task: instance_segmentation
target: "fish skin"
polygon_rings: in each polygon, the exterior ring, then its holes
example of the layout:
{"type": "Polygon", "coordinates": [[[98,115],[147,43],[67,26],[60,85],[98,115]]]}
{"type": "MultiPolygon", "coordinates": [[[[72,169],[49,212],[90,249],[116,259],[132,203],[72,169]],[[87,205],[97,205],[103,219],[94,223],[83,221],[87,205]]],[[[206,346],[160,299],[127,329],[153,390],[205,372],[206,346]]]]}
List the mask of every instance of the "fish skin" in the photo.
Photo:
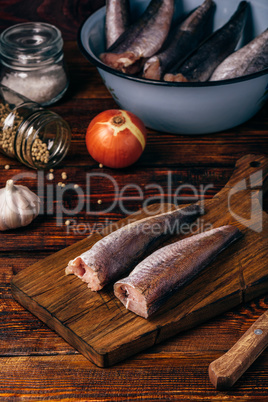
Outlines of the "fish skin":
{"type": "Polygon", "coordinates": [[[224,80],[239,77],[248,74],[256,72],[268,67],[268,29],[267,29],[251,41],[247,44],[233,53],[222,62],[216,69],[211,76],[210,81],[224,80]]]}
{"type": "Polygon", "coordinates": [[[165,72],[169,70],[176,64],[180,61],[180,62],[191,53],[206,36],[206,27],[208,24],[209,20],[212,15],[215,4],[212,0],[206,0],[196,9],[180,24],[173,30],[171,39],[168,38],[168,43],[164,50],[160,51],[145,62],[143,70],[143,78],[158,80],[162,79],[165,72]]]}
{"type": "Polygon", "coordinates": [[[107,51],[99,56],[103,63],[117,70],[127,73],[135,74],[142,68],[141,63],[136,63],[141,59],[145,60],[146,58],[150,57],[158,51],[164,43],[169,31],[174,10],[174,0],[151,0],[147,8],[140,18],[127,29],[107,51]]]}
{"type": "Polygon", "coordinates": [[[128,271],[149,252],[154,249],[162,242],[178,231],[182,224],[190,224],[201,214],[202,210],[198,204],[193,204],[186,207],[172,211],[167,212],[140,220],[129,224],[111,233],[94,244],[90,249],[74,259],[70,261],[65,271],[66,275],[71,274],[77,275],[82,281],[87,282],[89,287],[94,291],[100,290],[107,284],[116,280],[128,271]]]}
{"type": "Polygon", "coordinates": [[[241,0],[235,12],[227,22],[221,28],[216,31],[195,50],[193,52],[180,66],[176,66],[170,73],[165,74],[164,79],[165,81],[176,82],[203,82],[208,80],[218,65],[233,52],[240,38],[243,31],[249,6],[248,2],[241,0]]]}
{"type": "Polygon", "coordinates": [[[129,276],[114,283],[114,294],[129,310],[145,318],[149,317],[154,313],[176,292],[195,277],[227,247],[234,241],[241,237],[242,233],[235,226],[227,225],[204,232],[184,239],[161,248],[149,256],[136,266],[129,276]]]}
{"type": "Polygon", "coordinates": [[[268,45],[267,43],[263,49],[263,53],[260,54],[250,63],[245,71],[244,75],[246,75],[254,73],[259,72],[264,69],[268,68],[268,45]]]}
{"type": "Polygon", "coordinates": [[[105,24],[106,46],[108,48],[119,38],[122,33],[126,30],[130,23],[130,13],[129,0],[106,0],[106,9],[105,24]]]}

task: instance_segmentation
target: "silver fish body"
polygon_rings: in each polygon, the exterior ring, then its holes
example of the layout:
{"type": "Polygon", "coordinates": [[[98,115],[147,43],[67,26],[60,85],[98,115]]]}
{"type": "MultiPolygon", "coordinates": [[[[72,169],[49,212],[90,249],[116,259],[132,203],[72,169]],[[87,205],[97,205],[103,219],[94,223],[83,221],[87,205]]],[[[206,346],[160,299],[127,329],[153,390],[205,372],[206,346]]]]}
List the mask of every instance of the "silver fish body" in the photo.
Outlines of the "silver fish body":
{"type": "Polygon", "coordinates": [[[156,54],[147,60],[143,68],[143,77],[145,78],[158,80],[162,79],[164,73],[172,68],[174,64],[180,62],[191,53],[206,36],[206,26],[209,25],[209,20],[212,14],[215,4],[212,0],[206,0],[195,10],[180,24],[173,30],[171,38],[167,40],[168,43],[164,50],[160,51],[156,54]]]}
{"type": "Polygon", "coordinates": [[[107,49],[120,37],[130,24],[130,13],[129,0],[106,0],[106,7],[105,24],[106,44],[107,49]]]}
{"type": "Polygon", "coordinates": [[[228,56],[233,52],[242,34],[244,28],[249,5],[246,1],[242,1],[235,12],[226,24],[216,31],[199,46],[181,65],[174,67],[170,73],[165,74],[164,79],[165,81],[178,82],[203,82],[208,80],[218,65],[228,56]]]}
{"type": "Polygon", "coordinates": [[[248,74],[256,72],[268,67],[268,29],[267,29],[259,35],[246,45],[241,48],[233,53],[222,62],[216,69],[211,76],[210,81],[224,80],[239,77],[248,74]]]}
{"type": "Polygon", "coordinates": [[[263,49],[263,52],[258,54],[259,55],[255,57],[247,67],[244,73],[244,75],[246,75],[262,71],[263,69],[267,69],[268,67],[268,44],[266,44],[263,49]]]}
{"type": "Polygon", "coordinates": [[[149,252],[156,248],[162,242],[172,235],[180,232],[181,225],[191,224],[201,213],[201,206],[194,204],[183,208],[179,209],[146,218],[129,224],[111,233],[93,245],[90,249],[74,259],[70,261],[65,271],[66,275],[70,274],[74,274],[83,281],[87,283],[91,290],[96,291],[100,290],[106,285],[116,280],[127,272],[149,252]]]}
{"type": "Polygon", "coordinates": [[[114,283],[114,292],[116,297],[124,304],[126,308],[140,316],[147,318],[157,311],[171,296],[200,273],[209,263],[215,259],[218,254],[234,241],[243,235],[235,226],[227,225],[195,235],[161,248],[149,256],[136,266],[129,276],[114,283]]]}
{"type": "Polygon", "coordinates": [[[133,74],[139,71],[143,64],[140,60],[150,57],[158,51],[164,43],[169,31],[174,10],[174,0],[151,0],[147,8],[140,18],[128,28],[106,52],[101,54],[100,58],[106,65],[123,72],[133,74]]]}

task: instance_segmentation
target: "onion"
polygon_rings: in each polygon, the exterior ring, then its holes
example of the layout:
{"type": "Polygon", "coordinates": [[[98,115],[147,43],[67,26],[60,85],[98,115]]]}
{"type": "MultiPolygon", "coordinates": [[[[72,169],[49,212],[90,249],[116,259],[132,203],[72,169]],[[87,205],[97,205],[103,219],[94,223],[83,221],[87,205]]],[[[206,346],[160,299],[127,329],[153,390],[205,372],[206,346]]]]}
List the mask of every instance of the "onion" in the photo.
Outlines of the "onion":
{"type": "Polygon", "coordinates": [[[146,129],[142,121],[135,115],[129,111],[112,109],[101,112],[95,117],[88,126],[86,134],[86,144],[89,154],[97,161],[105,166],[112,168],[123,168],[129,166],[138,160],[145,147],[147,138],[146,129]]]}

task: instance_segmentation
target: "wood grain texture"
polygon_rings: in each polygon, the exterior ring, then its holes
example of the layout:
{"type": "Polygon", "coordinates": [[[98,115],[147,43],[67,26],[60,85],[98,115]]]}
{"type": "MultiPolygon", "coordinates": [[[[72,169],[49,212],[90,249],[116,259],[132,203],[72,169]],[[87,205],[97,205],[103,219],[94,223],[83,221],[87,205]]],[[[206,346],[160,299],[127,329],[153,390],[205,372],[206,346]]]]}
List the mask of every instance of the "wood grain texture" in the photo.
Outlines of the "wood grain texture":
{"type": "MultiPolygon", "coordinates": [[[[64,224],[56,226],[55,214],[44,214],[24,230],[0,233],[0,400],[9,402],[46,400],[77,401],[133,401],[144,400],[157,401],[161,400],[216,401],[267,401],[268,387],[268,350],[261,355],[229,391],[222,392],[215,390],[208,378],[207,371],[209,363],[224,354],[268,307],[268,297],[257,297],[197,327],[182,333],[108,369],[98,368],[78,353],[67,343],[37,318],[18,304],[11,295],[10,282],[13,276],[34,263],[79,240],[91,233],[69,232],[64,224]]],[[[53,1],[47,0],[1,0],[0,5],[0,30],[18,22],[43,20],[55,23],[62,31],[65,41],[64,52],[70,76],[70,87],[63,99],[49,108],[64,117],[72,127],[72,140],[70,152],[55,172],[54,187],[61,180],[60,173],[68,168],[68,183],[78,183],[84,190],[85,174],[99,167],[86,152],[84,140],[86,127],[97,112],[116,105],[101,80],[96,69],[81,55],[76,42],[78,25],[87,15],[86,7],[93,11],[102,1],[66,0],[53,1]]],[[[228,182],[237,159],[248,153],[268,154],[268,103],[262,110],[246,123],[227,131],[209,135],[195,136],[171,135],[149,130],[148,143],[142,158],[133,166],[125,171],[105,170],[123,185],[130,182],[139,183],[157,183],[159,179],[161,186],[166,187],[166,172],[170,170],[184,183],[192,183],[197,187],[202,183],[215,185],[208,192],[206,199],[210,199],[228,182]]],[[[97,224],[97,232],[104,225],[126,217],[117,206],[109,213],[93,216],[82,211],[78,216],[78,222],[97,224]]],[[[6,179],[18,173],[33,172],[17,161],[0,154],[0,183],[2,188],[6,179]],[[10,171],[3,170],[6,164],[10,165],[10,171]]],[[[95,203],[100,198],[108,206],[112,198],[112,192],[103,185],[99,196],[95,188],[92,197],[95,203]]],[[[137,211],[142,205],[142,200],[128,200],[127,205],[131,211],[137,211]]],[[[32,190],[36,190],[36,180],[26,178],[19,183],[29,185],[32,190]]],[[[268,196],[264,200],[264,209],[268,210],[268,196]]],[[[66,193],[66,205],[73,205],[66,193]]],[[[156,193],[152,189],[146,193],[146,197],[156,193]]],[[[42,201],[47,205],[47,195],[43,194],[42,201]]]]}
{"type": "MultiPolygon", "coordinates": [[[[223,189],[211,200],[205,202],[205,214],[202,218],[207,223],[215,227],[227,224],[235,224],[244,234],[244,238],[223,252],[216,261],[208,266],[196,279],[175,295],[148,321],[126,310],[114,296],[111,288],[98,292],[92,292],[76,277],[69,278],[64,275],[64,270],[69,260],[74,258],[99,239],[97,234],[75,244],[37,263],[15,276],[12,282],[13,296],[88,358],[101,367],[109,366],[129,356],[156,344],[181,331],[192,327],[239,304],[244,300],[263,294],[268,286],[267,266],[265,262],[265,255],[267,251],[267,234],[268,216],[262,211],[263,230],[258,232],[249,228],[233,218],[231,211],[243,216],[251,212],[251,189],[245,189],[232,205],[228,202],[230,191],[236,188],[243,180],[247,181],[261,171],[266,177],[268,168],[268,158],[250,155],[238,161],[234,175],[223,189]],[[253,268],[251,262],[251,256],[255,255],[253,268]]],[[[103,232],[104,236],[109,233],[109,227],[103,232]]],[[[126,217],[123,224],[129,221],[126,217]]],[[[145,215],[141,211],[140,218],[145,215]]],[[[256,216],[256,224],[260,217],[256,216]]],[[[114,224],[110,230],[115,230],[114,224]]],[[[156,205],[151,209],[160,207],[156,205]]]]}
{"type": "Polygon", "coordinates": [[[222,400],[230,402],[235,399],[240,401],[257,400],[265,401],[265,395],[261,385],[267,387],[265,372],[268,367],[266,361],[260,357],[257,364],[251,368],[243,382],[230,393],[216,391],[209,381],[201,380],[206,376],[207,368],[211,358],[211,354],[188,356],[175,353],[171,356],[167,353],[158,354],[153,352],[146,355],[142,354],[128,361],[106,370],[97,367],[92,364],[81,355],[63,356],[41,356],[14,358],[10,357],[4,358],[2,375],[11,386],[4,385],[0,392],[3,401],[7,397],[30,401],[44,400],[93,401],[135,401],[144,400],[157,401],[161,400],[214,401],[222,400]],[[255,382],[254,376],[258,377],[260,386],[255,388],[255,382]],[[20,377],[20,373],[27,368],[27,376],[20,377]],[[184,378],[192,378],[191,382],[186,382],[184,378]]]}
{"type": "Polygon", "coordinates": [[[215,388],[223,390],[231,387],[266,348],[268,345],[268,310],[257,319],[257,320],[246,332],[232,347],[228,352],[213,362],[209,366],[209,376],[210,380],[215,387],[215,388]]]}
{"type": "MultiPolygon", "coordinates": [[[[10,283],[13,276],[22,271],[27,267],[47,257],[52,252],[31,252],[20,252],[16,253],[1,253],[0,277],[0,356],[8,357],[53,355],[69,355],[78,353],[73,348],[54,332],[38,319],[14,300],[11,293],[10,283]]],[[[268,306],[268,299],[264,297],[245,304],[199,326],[189,331],[186,331],[166,342],[156,345],[147,352],[156,358],[164,353],[170,357],[174,354],[179,357],[193,356],[211,355],[211,360],[226,352],[233,344],[247,329],[250,323],[257,319],[268,306]]],[[[144,353],[137,356],[145,356],[144,353]]]]}
{"type": "Polygon", "coordinates": [[[20,250],[50,250],[55,251],[72,244],[75,240],[81,240],[86,236],[99,231],[109,224],[118,220],[140,209],[145,202],[169,202],[182,204],[192,202],[202,197],[209,199],[220,190],[222,181],[227,182],[233,170],[229,167],[223,170],[219,168],[208,169],[207,167],[191,170],[191,176],[186,168],[170,169],[166,168],[156,169],[147,168],[142,174],[140,168],[124,170],[124,173],[103,168],[82,169],[69,167],[54,169],[54,180],[49,180],[48,172],[41,172],[37,173],[26,169],[21,169],[13,167],[0,176],[0,188],[4,187],[6,180],[22,175],[17,181],[18,184],[26,185],[33,191],[38,193],[41,199],[42,207],[40,214],[29,226],[15,230],[0,233],[0,251],[15,250],[18,240],[20,245],[20,250]],[[63,181],[67,185],[62,190],[58,187],[58,183],[63,181]],[[73,209],[78,205],[79,197],[82,205],[72,214],[73,209]],[[175,192],[181,185],[181,190],[177,197],[173,196],[175,192]],[[64,171],[67,175],[67,180],[62,180],[61,175],[64,171]],[[74,187],[75,183],[79,186],[80,197],[74,187]],[[91,185],[90,192],[86,187],[89,179],[91,185]],[[61,199],[65,208],[61,215],[61,199]],[[66,220],[71,220],[70,226],[65,225],[66,220]],[[118,185],[118,191],[114,186],[112,180],[118,185]],[[137,192],[137,188],[141,189],[142,193],[137,192]],[[102,212],[110,208],[106,214],[102,212]],[[97,174],[103,175],[98,178],[97,174]],[[202,188],[206,189],[204,194],[202,188]],[[196,191],[196,196],[192,189],[196,191]],[[45,235],[50,232],[50,236],[45,235]],[[99,199],[102,203],[98,204],[99,199]]]}
{"type": "Polygon", "coordinates": [[[1,382],[4,387],[0,389],[0,396],[3,401],[5,397],[30,401],[46,400],[83,401],[137,401],[141,400],[160,401],[175,400],[180,401],[184,400],[191,401],[232,401],[236,399],[240,402],[244,401],[257,400],[265,401],[266,396],[262,389],[268,385],[265,372],[268,368],[267,361],[260,356],[256,364],[252,366],[246,377],[232,392],[217,392],[208,380],[203,380],[206,376],[208,365],[211,359],[211,354],[181,355],[175,352],[171,355],[167,353],[152,353],[146,355],[142,354],[125,362],[104,370],[93,365],[81,355],[63,356],[40,356],[15,358],[9,357],[3,358],[2,376],[6,379],[8,386],[1,382]],[[27,376],[20,377],[20,373],[24,372],[27,367],[27,376]],[[255,387],[257,376],[259,386],[255,387]],[[192,381],[185,381],[186,377],[192,381]],[[42,388],[42,394],[38,391],[42,388]]]}
{"type": "Polygon", "coordinates": [[[52,0],[35,0],[34,5],[32,0],[2,0],[0,6],[1,6],[0,23],[0,31],[14,24],[32,21],[45,22],[56,25],[61,30],[64,39],[75,40],[78,29],[84,20],[96,10],[105,4],[105,0],[79,0],[75,1],[65,0],[59,0],[56,2],[52,0]]]}

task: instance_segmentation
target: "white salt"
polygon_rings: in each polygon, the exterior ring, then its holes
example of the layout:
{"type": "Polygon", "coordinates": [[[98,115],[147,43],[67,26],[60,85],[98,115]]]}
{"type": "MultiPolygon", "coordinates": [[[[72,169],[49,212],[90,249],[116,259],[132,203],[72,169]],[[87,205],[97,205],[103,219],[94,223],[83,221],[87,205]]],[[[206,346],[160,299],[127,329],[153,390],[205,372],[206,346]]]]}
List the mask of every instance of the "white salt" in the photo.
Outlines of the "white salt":
{"type": "Polygon", "coordinates": [[[40,70],[36,71],[24,72],[11,72],[5,75],[2,79],[2,84],[10,88],[31,100],[41,104],[46,104],[55,98],[63,91],[67,84],[67,78],[64,69],[60,66],[54,65],[40,72],[40,70]]]}

